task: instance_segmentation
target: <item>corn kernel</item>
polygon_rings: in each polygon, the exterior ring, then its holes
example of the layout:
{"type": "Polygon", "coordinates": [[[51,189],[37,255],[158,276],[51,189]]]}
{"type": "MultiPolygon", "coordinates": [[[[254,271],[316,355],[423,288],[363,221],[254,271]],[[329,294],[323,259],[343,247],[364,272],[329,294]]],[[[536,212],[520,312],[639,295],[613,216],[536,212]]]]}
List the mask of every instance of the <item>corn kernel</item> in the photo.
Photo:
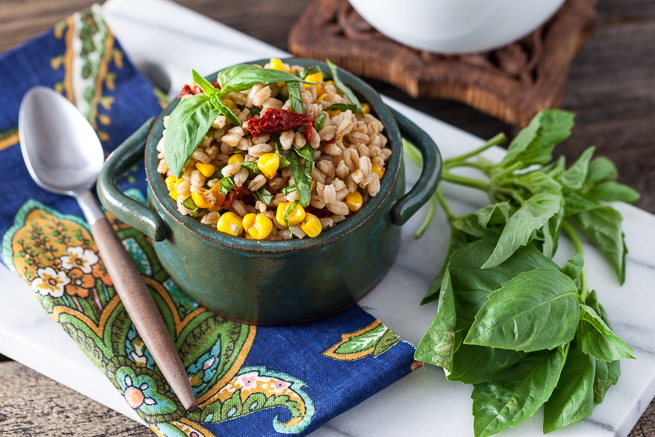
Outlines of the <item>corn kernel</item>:
{"type": "Polygon", "coordinates": [[[198,192],[192,192],[191,195],[193,202],[200,208],[210,208],[214,205],[212,203],[206,200],[202,193],[198,192]]]}
{"type": "Polygon", "coordinates": [[[341,112],[341,110],[335,109],[331,110],[326,111],[330,117],[334,117],[340,114],[341,112]]]}
{"type": "Polygon", "coordinates": [[[198,169],[203,176],[208,177],[212,176],[216,171],[216,166],[212,164],[206,164],[199,162],[195,164],[196,169],[198,169]]]}
{"type": "Polygon", "coordinates": [[[363,201],[362,195],[357,191],[353,191],[347,195],[345,199],[345,203],[350,211],[357,211],[362,207],[363,201]]]}
{"type": "Polygon", "coordinates": [[[316,186],[316,182],[317,181],[313,180],[311,182],[310,188],[310,192],[313,192],[316,186]]]}
{"type": "Polygon", "coordinates": [[[269,236],[273,227],[273,223],[266,215],[262,214],[249,213],[243,218],[242,222],[244,229],[247,233],[246,237],[258,240],[261,240],[269,236]]]}
{"type": "Polygon", "coordinates": [[[279,155],[275,153],[266,153],[259,158],[257,162],[258,167],[267,179],[272,179],[274,178],[279,167],[280,161],[279,155]]]}
{"type": "Polygon", "coordinates": [[[322,225],[320,219],[316,216],[310,213],[307,213],[304,219],[301,224],[301,228],[305,234],[311,238],[317,237],[321,233],[322,229],[322,225]]]}
{"type": "Polygon", "coordinates": [[[173,190],[169,192],[170,196],[175,200],[177,200],[179,196],[179,193],[177,191],[173,190]]]}
{"type": "Polygon", "coordinates": [[[384,174],[385,170],[381,167],[375,164],[373,165],[372,166],[371,171],[378,175],[379,178],[381,179],[384,174]]]}
{"type": "Polygon", "coordinates": [[[370,112],[370,105],[367,103],[361,103],[362,112],[365,114],[369,114],[370,112]]]}
{"type": "Polygon", "coordinates": [[[280,59],[276,58],[271,58],[270,61],[271,66],[270,67],[271,69],[284,71],[289,72],[282,61],[280,59]]]}
{"type": "Polygon", "coordinates": [[[238,153],[231,155],[228,159],[227,164],[230,165],[228,164],[240,163],[244,161],[244,158],[242,154],[238,153]]]}
{"type": "Polygon", "coordinates": [[[293,210],[291,210],[287,215],[287,211],[291,206],[293,202],[283,202],[278,205],[276,213],[276,218],[277,222],[283,226],[289,226],[297,224],[301,222],[305,218],[306,214],[303,207],[298,203],[293,210]]]}
{"type": "Polygon", "coordinates": [[[217,223],[217,230],[221,232],[226,233],[233,236],[238,236],[242,233],[243,229],[242,219],[236,214],[232,212],[228,211],[221,215],[217,223]]]}
{"type": "Polygon", "coordinates": [[[316,102],[320,102],[328,99],[328,95],[324,90],[322,86],[321,88],[323,91],[323,93],[317,96],[316,102]]]}
{"type": "Polygon", "coordinates": [[[312,82],[319,82],[316,85],[304,84],[304,87],[307,89],[313,86],[316,87],[317,95],[320,95],[325,93],[325,92],[322,87],[320,82],[322,82],[323,78],[322,72],[318,72],[310,74],[305,77],[305,81],[312,82]]]}
{"type": "Polygon", "coordinates": [[[177,178],[175,176],[171,175],[166,178],[165,181],[166,186],[169,191],[174,191],[177,178]]]}

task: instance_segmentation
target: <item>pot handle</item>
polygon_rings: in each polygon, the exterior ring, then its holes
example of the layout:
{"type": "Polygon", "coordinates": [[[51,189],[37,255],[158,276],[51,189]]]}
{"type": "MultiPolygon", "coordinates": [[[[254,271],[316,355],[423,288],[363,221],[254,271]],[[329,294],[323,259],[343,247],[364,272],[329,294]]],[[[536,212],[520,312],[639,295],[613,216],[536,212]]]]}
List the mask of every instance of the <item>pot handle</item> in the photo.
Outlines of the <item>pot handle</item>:
{"type": "Polygon", "coordinates": [[[410,120],[393,108],[389,107],[399,127],[402,136],[415,146],[420,152],[423,158],[421,173],[415,185],[392,205],[390,212],[391,223],[400,226],[404,224],[427,202],[438,186],[442,167],[442,159],[438,147],[429,135],[410,120]]]}
{"type": "Polygon", "coordinates": [[[97,191],[102,204],[120,220],[140,231],[156,241],[165,240],[168,234],[168,229],[162,218],[154,211],[142,203],[126,195],[118,188],[117,183],[118,178],[137,162],[143,158],[148,135],[155,118],[153,117],[147,121],[134,133],[121,144],[106,160],[97,182],[97,191]]]}

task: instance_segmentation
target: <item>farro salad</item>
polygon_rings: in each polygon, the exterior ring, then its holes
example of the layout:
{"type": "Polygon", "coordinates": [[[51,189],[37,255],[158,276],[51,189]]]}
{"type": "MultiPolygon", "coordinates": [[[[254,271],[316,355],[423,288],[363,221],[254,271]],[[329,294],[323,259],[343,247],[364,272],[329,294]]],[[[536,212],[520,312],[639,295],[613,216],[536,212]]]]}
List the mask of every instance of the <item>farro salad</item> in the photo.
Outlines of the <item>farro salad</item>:
{"type": "Polygon", "coordinates": [[[369,198],[378,194],[386,163],[391,153],[380,121],[371,113],[368,104],[360,103],[352,91],[340,81],[334,64],[327,62],[333,80],[326,80],[319,66],[307,68],[287,64],[279,59],[272,59],[264,66],[243,64],[220,71],[216,82],[209,82],[194,71],[192,80],[181,89],[179,105],[164,120],[165,130],[157,147],[159,160],[158,172],[163,175],[168,190],[181,214],[193,216],[202,223],[230,235],[259,240],[283,240],[318,236],[324,229],[332,227],[360,209],[369,198]]]}

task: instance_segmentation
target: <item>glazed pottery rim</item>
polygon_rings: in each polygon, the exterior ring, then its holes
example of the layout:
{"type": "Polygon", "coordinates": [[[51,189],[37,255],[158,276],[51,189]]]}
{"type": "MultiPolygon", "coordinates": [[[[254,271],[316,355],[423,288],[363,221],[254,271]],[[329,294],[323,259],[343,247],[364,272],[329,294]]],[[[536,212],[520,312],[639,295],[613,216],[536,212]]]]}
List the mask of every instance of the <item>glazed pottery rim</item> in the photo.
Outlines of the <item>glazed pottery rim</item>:
{"type": "MultiPolygon", "coordinates": [[[[147,183],[153,196],[171,218],[187,230],[210,243],[243,251],[276,253],[303,250],[313,247],[327,245],[353,232],[364,224],[383,207],[392,193],[402,169],[402,159],[403,155],[402,138],[392,113],[384,103],[377,92],[360,78],[340,69],[339,78],[356,93],[358,97],[371,106],[371,110],[383,124],[388,147],[392,148],[392,153],[387,163],[385,173],[381,179],[379,193],[368,200],[361,209],[329,229],[325,230],[317,237],[276,241],[256,240],[228,235],[201,223],[197,219],[179,212],[175,201],[170,197],[161,174],[157,172],[158,161],[156,147],[161,138],[164,116],[168,115],[179,102],[179,97],[170,102],[155,121],[147,137],[145,152],[145,166],[147,183]]],[[[306,67],[319,64],[325,73],[329,71],[325,63],[319,61],[300,58],[284,58],[283,62],[306,67]]],[[[270,61],[267,59],[245,62],[243,63],[263,65],[270,61]]],[[[208,80],[214,80],[217,72],[207,76],[208,80]]]]}

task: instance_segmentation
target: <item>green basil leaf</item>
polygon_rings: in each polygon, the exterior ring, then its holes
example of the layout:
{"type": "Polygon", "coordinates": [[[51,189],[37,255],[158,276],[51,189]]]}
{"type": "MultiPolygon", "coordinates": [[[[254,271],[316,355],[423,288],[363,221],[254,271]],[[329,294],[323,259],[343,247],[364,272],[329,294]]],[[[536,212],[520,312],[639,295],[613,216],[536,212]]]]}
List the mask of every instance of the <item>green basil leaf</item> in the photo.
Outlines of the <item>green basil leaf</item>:
{"type": "Polygon", "coordinates": [[[205,136],[219,112],[210,101],[209,95],[203,94],[198,94],[181,100],[171,113],[168,121],[165,139],[165,159],[168,166],[174,175],[181,177],[183,168],[186,163],[205,136]]]}
{"type": "Polygon", "coordinates": [[[580,253],[576,253],[570,260],[569,259],[563,268],[562,267],[562,272],[568,276],[574,281],[577,281],[579,277],[584,266],[584,261],[582,256],[580,253]]]}
{"type": "Polygon", "coordinates": [[[533,171],[520,175],[512,175],[510,179],[512,184],[518,186],[526,188],[530,193],[534,195],[542,193],[545,193],[557,195],[561,195],[562,191],[562,185],[554,179],[544,172],[537,170],[538,171],[533,171]]]}
{"type": "Polygon", "coordinates": [[[328,59],[326,62],[330,70],[331,75],[334,82],[337,87],[347,98],[350,102],[356,106],[358,112],[363,112],[361,105],[358,99],[352,90],[346,85],[342,82],[338,75],[338,71],[337,66],[328,59]]]}
{"type": "Polygon", "coordinates": [[[457,321],[457,314],[455,305],[454,294],[449,272],[446,270],[442,281],[437,314],[427,331],[417,346],[414,356],[416,360],[436,365],[444,368],[448,370],[452,370],[453,359],[456,348],[455,345],[456,341],[455,336],[457,321]]]}
{"type": "Polygon", "coordinates": [[[501,288],[489,295],[488,299],[476,315],[475,320],[463,342],[470,344],[530,352],[545,349],[551,349],[572,341],[575,335],[580,317],[580,305],[578,301],[578,290],[576,284],[566,275],[557,269],[549,268],[539,268],[520,273],[510,280],[502,284],[501,288]]]}
{"type": "Polygon", "coordinates": [[[242,168],[246,168],[252,174],[261,174],[261,170],[259,168],[256,161],[244,161],[240,163],[240,164],[242,168]]]}
{"type": "Polygon", "coordinates": [[[195,203],[191,197],[187,197],[182,203],[182,207],[183,206],[186,208],[191,211],[191,215],[194,216],[198,215],[199,208],[195,203]]]}
{"type": "MultiPolygon", "coordinates": [[[[601,360],[597,360],[596,367],[596,374],[594,384],[594,400],[596,404],[601,403],[610,387],[618,382],[621,373],[619,360],[614,361],[609,363],[601,360]]],[[[606,312],[601,304],[599,303],[597,294],[595,290],[591,290],[588,295],[586,300],[586,304],[593,309],[601,318],[607,326],[611,328],[610,322],[606,312]]]]}
{"type": "Polygon", "coordinates": [[[589,416],[595,406],[593,389],[596,372],[596,359],[585,354],[577,342],[573,342],[569,349],[567,357],[556,387],[549,400],[545,403],[543,429],[544,433],[548,433],[577,422],[589,416]]]}
{"type": "Polygon", "coordinates": [[[451,229],[451,232],[448,245],[444,259],[445,260],[432,282],[428,291],[421,302],[421,306],[438,299],[439,297],[442,280],[448,266],[448,261],[452,253],[459,249],[464,248],[469,243],[467,234],[457,229],[451,229]]]}
{"type": "MultiPolygon", "coordinates": [[[[510,215],[511,205],[507,202],[502,202],[483,207],[465,216],[460,216],[451,221],[452,228],[459,230],[475,237],[484,238],[490,235],[490,231],[499,226],[505,225],[510,215]]],[[[496,230],[495,234],[500,233],[496,230]]]]}
{"type": "Polygon", "coordinates": [[[555,388],[566,358],[566,352],[562,347],[549,351],[540,351],[529,354],[519,363],[505,371],[493,381],[476,385],[472,393],[474,422],[474,433],[476,437],[484,437],[492,435],[516,425],[534,414],[548,399],[555,388]]]}
{"type": "Polygon", "coordinates": [[[327,115],[325,112],[321,112],[318,116],[315,123],[314,124],[314,128],[318,133],[322,129],[324,124],[327,117],[327,115]]]}
{"type": "Polygon", "coordinates": [[[326,108],[325,111],[334,110],[345,111],[350,110],[354,112],[359,111],[358,106],[353,104],[335,103],[326,108]]]}
{"type": "Polygon", "coordinates": [[[633,349],[617,336],[596,312],[593,308],[585,305],[581,305],[581,319],[579,331],[579,335],[582,349],[585,353],[603,361],[612,362],[624,358],[636,358],[633,349]]]}
{"type": "Polygon", "coordinates": [[[603,401],[606,394],[610,387],[618,382],[621,373],[619,360],[610,363],[596,359],[596,371],[593,389],[594,393],[594,400],[595,404],[599,404],[603,401]]]}
{"type": "Polygon", "coordinates": [[[232,177],[225,176],[217,182],[220,186],[219,192],[223,194],[226,194],[231,190],[236,187],[236,185],[232,177]]]}
{"type": "Polygon", "coordinates": [[[596,148],[592,146],[586,149],[575,163],[568,169],[561,174],[557,179],[563,186],[571,190],[577,190],[583,187],[586,179],[590,161],[596,148]]]}
{"type": "Polygon", "coordinates": [[[625,257],[627,253],[624,235],[621,224],[623,219],[620,213],[610,206],[602,206],[588,211],[584,211],[572,217],[597,248],[604,256],[614,271],[620,284],[623,284],[625,280],[625,257]]]}
{"type": "Polygon", "coordinates": [[[274,141],[274,152],[279,156],[280,160],[279,168],[281,169],[286,167],[290,165],[289,161],[284,154],[278,137],[274,141]]]}
{"type": "Polygon", "coordinates": [[[294,112],[300,113],[304,113],[304,109],[303,104],[300,86],[299,82],[287,82],[287,87],[289,92],[290,104],[290,110],[294,112]]]}
{"type": "Polygon", "coordinates": [[[563,156],[559,156],[556,160],[542,167],[541,167],[540,171],[547,175],[551,178],[556,179],[566,170],[566,158],[563,156]]]}
{"type": "Polygon", "coordinates": [[[293,184],[283,188],[281,191],[284,195],[287,195],[291,193],[291,192],[298,191],[297,185],[293,184]]]}
{"type": "Polygon", "coordinates": [[[419,360],[432,363],[452,370],[453,356],[474,320],[475,315],[488,299],[488,296],[502,284],[510,280],[519,273],[537,268],[559,268],[552,260],[546,257],[532,244],[520,249],[504,263],[494,268],[484,270],[479,268],[492,252],[497,242],[496,238],[486,238],[466,245],[460,249],[452,251],[447,266],[444,270],[437,314],[430,328],[417,348],[419,360]],[[430,356],[435,356],[434,361],[430,361],[430,356]]]}
{"type": "Polygon", "coordinates": [[[575,190],[582,188],[587,180],[587,176],[592,158],[596,148],[592,146],[584,150],[582,154],[578,158],[570,167],[558,175],[557,179],[561,184],[567,188],[575,190]]]}
{"type": "Polygon", "coordinates": [[[253,192],[252,193],[255,198],[260,201],[268,205],[272,200],[273,198],[272,194],[267,190],[264,188],[260,188],[260,189],[253,192]]]}
{"type": "Polygon", "coordinates": [[[615,202],[620,201],[631,204],[636,202],[640,197],[640,193],[629,186],[610,180],[595,184],[586,191],[586,195],[590,198],[600,202],[615,202]]]}
{"type": "Polygon", "coordinates": [[[218,81],[221,87],[220,94],[224,95],[230,92],[236,92],[246,90],[259,83],[269,84],[274,83],[299,81],[308,84],[316,84],[313,82],[309,82],[304,80],[299,77],[281,70],[262,68],[253,65],[245,64],[241,64],[222,70],[218,75],[218,81]]]}
{"type": "Polygon", "coordinates": [[[206,94],[211,97],[219,91],[208,81],[202,76],[194,70],[192,70],[192,78],[200,87],[204,92],[206,94]]]}
{"type": "Polygon", "coordinates": [[[564,201],[565,203],[564,208],[565,216],[568,217],[573,216],[582,212],[592,210],[602,206],[600,202],[590,198],[585,194],[584,194],[579,191],[574,192],[568,192],[564,194],[564,201]]]}
{"type": "Polygon", "coordinates": [[[503,230],[496,247],[490,258],[486,261],[482,268],[490,268],[498,265],[511,256],[519,247],[524,246],[532,239],[535,231],[541,228],[555,215],[562,209],[563,204],[563,200],[562,196],[548,193],[541,193],[528,198],[514,214],[509,219],[503,230]]]}
{"type": "Polygon", "coordinates": [[[454,359],[450,373],[446,375],[448,380],[454,381],[458,381],[469,384],[477,384],[492,381],[504,371],[515,365],[525,357],[526,353],[519,351],[508,350],[464,344],[461,344],[454,355],[454,359]]]}
{"type": "Polygon", "coordinates": [[[538,113],[532,120],[526,128],[522,129],[510,144],[507,153],[499,165],[506,168],[521,162],[521,168],[526,168],[532,165],[539,164],[544,165],[552,159],[552,152],[556,145],[565,140],[570,136],[573,123],[573,114],[563,110],[545,110],[538,113]]]}
{"type": "Polygon", "coordinates": [[[585,187],[609,180],[615,180],[618,176],[618,171],[614,163],[609,159],[605,157],[597,157],[592,160],[589,166],[585,183],[585,187]]]}
{"type": "MultiPolygon", "coordinates": [[[[218,94],[214,94],[216,95],[212,95],[210,101],[218,111],[224,115],[236,126],[241,126],[242,124],[238,117],[233,113],[231,109],[226,106],[221,99],[218,94]]],[[[211,121],[213,122],[213,118],[211,121]]]]}
{"type": "Polygon", "coordinates": [[[303,207],[309,205],[311,198],[311,171],[313,160],[313,153],[311,146],[307,145],[300,149],[292,149],[287,158],[288,159],[294,181],[299,193],[300,203],[303,207]],[[308,159],[308,153],[306,149],[307,147],[312,157],[308,159]],[[304,158],[304,164],[301,162],[300,157],[304,158]]]}
{"type": "MultiPolygon", "coordinates": [[[[296,200],[289,205],[284,212],[283,217],[284,222],[285,226],[289,226],[288,219],[288,217],[292,214],[299,202],[299,201],[296,200]]],[[[292,236],[292,234],[291,229],[289,229],[289,230],[292,236]]]]}

